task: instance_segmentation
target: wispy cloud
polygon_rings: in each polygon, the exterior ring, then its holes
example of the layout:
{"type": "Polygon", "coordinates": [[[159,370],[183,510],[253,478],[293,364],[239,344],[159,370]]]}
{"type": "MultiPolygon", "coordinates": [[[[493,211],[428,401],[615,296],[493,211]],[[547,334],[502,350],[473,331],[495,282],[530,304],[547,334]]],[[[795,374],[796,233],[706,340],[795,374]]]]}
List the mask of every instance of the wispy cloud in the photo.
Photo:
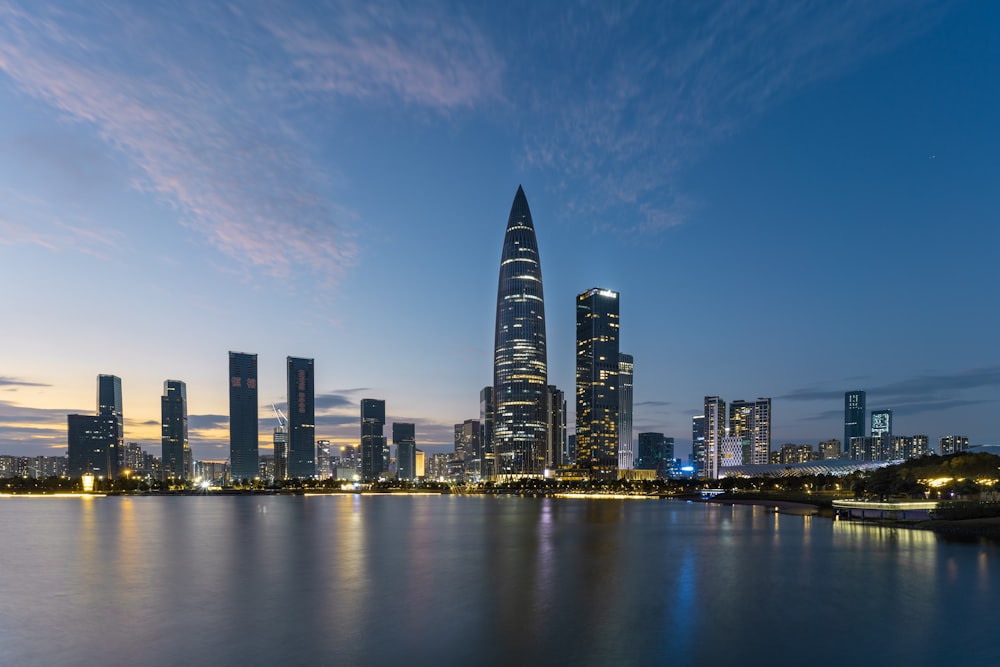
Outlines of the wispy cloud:
{"type": "Polygon", "coordinates": [[[33,382],[8,376],[0,376],[0,388],[17,387],[47,387],[51,385],[45,383],[33,382]]]}
{"type": "MultiPolygon", "coordinates": [[[[289,276],[293,262],[331,280],[353,262],[357,251],[349,231],[357,216],[322,194],[329,184],[304,139],[274,109],[275,101],[253,88],[254,78],[245,75],[256,59],[240,44],[240,35],[221,32],[201,34],[196,23],[175,20],[188,13],[175,8],[154,19],[120,7],[96,6],[30,8],[7,3],[0,5],[0,68],[22,91],[51,105],[69,122],[92,126],[105,142],[127,156],[134,174],[133,187],[154,194],[176,209],[182,222],[249,271],[256,269],[278,276],[289,276]],[[225,61],[225,69],[210,64],[225,61]]],[[[47,239],[39,235],[34,241],[47,246],[47,239]]]]}
{"type": "Polygon", "coordinates": [[[698,203],[688,200],[674,183],[680,167],[697,159],[718,142],[737,133],[783,99],[818,80],[841,74],[872,55],[893,48],[939,20],[941,3],[897,0],[875,3],[853,0],[840,3],[771,3],[740,0],[711,3],[674,2],[560,6],[536,4],[518,20],[530,29],[516,45],[523,58],[515,56],[510,81],[532,80],[525,76],[541,57],[556,73],[545,89],[515,90],[510,97],[526,100],[538,123],[526,136],[526,164],[561,172],[564,191],[584,190],[586,194],[569,202],[569,213],[598,229],[613,228],[634,235],[656,234],[682,223],[698,203]]]}

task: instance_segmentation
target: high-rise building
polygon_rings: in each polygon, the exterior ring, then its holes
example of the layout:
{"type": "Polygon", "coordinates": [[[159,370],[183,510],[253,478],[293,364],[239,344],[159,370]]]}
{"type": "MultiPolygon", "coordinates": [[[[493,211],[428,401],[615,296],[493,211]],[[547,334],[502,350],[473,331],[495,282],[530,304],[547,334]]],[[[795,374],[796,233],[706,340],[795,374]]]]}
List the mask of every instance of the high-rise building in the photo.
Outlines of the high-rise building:
{"type": "Polygon", "coordinates": [[[952,454],[968,450],[969,446],[969,439],[965,436],[954,435],[950,436],[944,436],[939,439],[939,453],[942,455],[952,454]]]}
{"type": "Polygon", "coordinates": [[[175,480],[183,481],[189,479],[190,473],[185,464],[185,451],[189,450],[186,387],[184,381],[172,380],[165,380],[161,401],[161,469],[164,481],[175,480]]]}
{"type": "Polygon", "coordinates": [[[745,438],[730,436],[723,436],[719,441],[719,468],[745,465],[744,464],[748,462],[743,458],[745,451],[750,452],[750,447],[749,440],[745,438]]]}
{"type": "Polygon", "coordinates": [[[288,433],[286,424],[279,419],[279,425],[274,428],[272,442],[273,446],[274,468],[274,477],[275,481],[281,481],[289,479],[288,466],[288,433]]]}
{"type": "Polygon", "coordinates": [[[566,421],[566,405],[565,394],[554,385],[549,385],[548,390],[549,414],[548,420],[549,428],[548,435],[549,439],[546,456],[546,467],[552,469],[558,468],[563,465],[567,434],[566,421]]]}
{"type": "Polygon", "coordinates": [[[97,415],[104,418],[108,432],[108,442],[109,476],[113,478],[119,475],[124,442],[123,431],[122,387],[120,378],[114,375],[102,375],[98,375],[97,415]]]}
{"type": "Polygon", "coordinates": [[[70,414],[67,419],[68,433],[68,472],[71,477],[78,477],[88,473],[99,478],[107,478],[111,469],[107,420],[99,415],[70,414]]]}
{"type": "Polygon", "coordinates": [[[258,391],[257,387],[258,369],[257,355],[229,351],[229,378],[230,450],[231,474],[234,482],[253,480],[259,473],[258,410],[258,391]]]}
{"type": "Polygon", "coordinates": [[[705,461],[704,476],[713,479],[718,479],[719,456],[722,438],[726,435],[726,405],[724,400],[717,396],[706,396],[704,400],[704,417],[705,461]]]}
{"type": "Polygon", "coordinates": [[[463,461],[466,481],[480,480],[481,476],[482,447],[481,443],[482,427],[479,419],[469,419],[460,424],[455,424],[454,429],[455,436],[454,441],[456,459],[463,461]]]}
{"type": "Polygon", "coordinates": [[[892,442],[893,438],[892,421],[892,410],[884,409],[882,410],[873,410],[870,415],[871,421],[871,437],[878,439],[878,452],[873,460],[883,461],[892,460],[892,442]]]}
{"type": "Polygon", "coordinates": [[[487,386],[480,391],[480,440],[482,453],[481,458],[481,477],[485,479],[491,479],[496,476],[496,472],[492,447],[494,415],[493,394],[494,386],[487,386]]]}
{"type": "Polygon", "coordinates": [[[617,478],[618,458],[620,412],[619,385],[619,294],[612,290],[593,288],[578,295],[576,303],[576,412],[577,466],[589,469],[594,478],[617,478]]]}
{"type": "Polygon", "coordinates": [[[572,434],[566,436],[566,447],[563,459],[563,464],[566,466],[575,467],[576,465],[577,454],[576,435],[572,434]]]}
{"type": "Polygon", "coordinates": [[[497,298],[494,367],[494,416],[491,448],[494,459],[493,476],[500,479],[543,475],[547,437],[547,361],[544,306],[541,266],[533,222],[523,189],[519,186],[514,198],[507,224],[501,256],[497,298]]]}
{"type": "Polygon", "coordinates": [[[362,480],[366,482],[374,481],[384,474],[388,473],[388,467],[385,463],[384,450],[386,446],[386,440],[384,436],[385,412],[385,401],[380,399],[362,399],[361,404],[361,472],[362,480]]]}
{"type": "Polygon", "coordinates": [[[632,355],[620,353],[618,366],[619,402],[618,469],[623,470],[633,469],[635,455],[633,447],[633,386],[634,360],[632,355]]]}
{"type": "Polygon", "coordinates": [[[638,433],[637,446],[637,454],[635,460],[635,469],[642,470],[657,470],[657,477],[665,478],[674,454],[674,439],[666,437],[661,433],[653,432],[638,433]]]}
{"type": "Polygon", "coordinates": [[[866,395],[864,391],[856,390],[845,393],[844,439],[843,444],[846,454],[851,446],[852,439],[856,437],[864,437],[866,433],[865,425],[866,413],[866,395]]]}
{"type": "Polygon", "coordinates": [[[705,478],[709,476],[708,462],[709,463],[705,434],[705,415],[701,415],[692,417],[692,442],[691,463],[695,470],[695,477],[700,478],[705,478]]]}
{"type": "Polygon", "coordinates": [[[841,456],[841,444],[839,440],[835,439],[831,439],[819,443],[818,447],[822,460],[830,460],[839,459],[841,456]]]}
{"type": "Polygon", "coordinates": [[[911,436],[892,436],[892,460],[900,460],[920,458],[929,454],[929,441],[928,436],[922,434],[911,436]]]}
{"type": "Polygon", "coordinates": [[[397,479],[411,481],[417,479],[416,462],[415,427],[414,423],[406,423],[394,422],[392,426],[392,435],[393,443],[397,448],[397,479]]]}
{"type": "Polygon", "coordinates": [[[753,405],[753,417],[750,435],[750,444],[751,458],[749,463],[755,465],[768,465],[771,448],[771,398],[757,398],[753,405]]]}
{"type": "Polygon", "coordinates": [[[313,478],[316,474],[315,433],[314,364],[314,359],[289,357],[287,361],[288,432],[289,437],[288,458],[288,474],[290,478],[301,479],[313,478]]]}
{"type": "Polygon", "coordinates": [[[332,475],[333,446],[330,440],[326,439],[321,439],[316,441],[316,478],[320,480],[329,479],[332,475]]]}

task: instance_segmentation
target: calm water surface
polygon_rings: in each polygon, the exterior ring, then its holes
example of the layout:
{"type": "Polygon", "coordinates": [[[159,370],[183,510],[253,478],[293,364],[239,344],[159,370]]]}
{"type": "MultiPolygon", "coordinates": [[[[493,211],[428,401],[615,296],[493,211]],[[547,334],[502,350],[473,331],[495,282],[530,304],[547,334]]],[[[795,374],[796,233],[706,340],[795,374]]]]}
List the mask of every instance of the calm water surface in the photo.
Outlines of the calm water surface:
{"type": "Polygon", "coordinates": [[[950,543],[928,533],[777,514],[760,507],[734,507],[674,502],[431,496],[57,498],[0,498],[0,665],[79,665],[282,664],[361,665],[404,664],[700,665],[999,664],[1000,635],[997,631],[1000,548],[987,543],[950,543]]]}

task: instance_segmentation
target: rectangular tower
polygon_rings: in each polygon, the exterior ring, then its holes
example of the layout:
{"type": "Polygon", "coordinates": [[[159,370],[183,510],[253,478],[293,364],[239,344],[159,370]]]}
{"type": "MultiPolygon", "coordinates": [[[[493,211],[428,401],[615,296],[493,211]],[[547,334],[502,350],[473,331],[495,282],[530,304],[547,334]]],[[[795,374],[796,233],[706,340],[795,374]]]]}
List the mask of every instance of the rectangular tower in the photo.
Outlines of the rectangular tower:
{"type": "Polygon", "coordinates": [[[892,414],[891,410],[886,409],[871,411],[871,437],[877,441],[875,445],[876,449],[873,460],[884,461],[892,460],[892,442],[893,438],[892,423],[892,414]]]}
{"type": "Polygon", "coordinates": [[[295,479],[310,479],[316,475],[315,454],[315,408],[314,385],[314,359],[287,357],[288,443],[288,477],[295,479]]]}
{"type": "Polygon", "coordinates": [[[107,430],[109,467],[108,476],[112,478],[118,477],[120,471],[123,448],[123,416],[121,379],[114,375],[98,375],[97,415],[103,419],[107,430]]]}
{"type": "Polygon", "coordinates": [[[717,396],[706,396],[704,400],[705,456],[704,476],[713,479],[718,479],[719,457],[722,437],[725,437],[726,427],[726,405],[724,400],[717,396]]]}
{"type": "Polygon", "coordinates": [[[593,288],[578,295],[576,313],[576,415],[577,463],[579,467],[590,469],[593,478],[616,479],[618,474],[618,449],[620,412],[619,393],[619,294],[612,290],[593,288]]]}
{"type": "Polygon", "coordinates": [[[845,392],[844,433],[843,446],[846,454],[851,446],[852,438],[865,436],[866,400],[866,395],[864,391],[857,390],[845,392]]]}
{"type": "Polygon", "coordinates": [[[633,469],[635,453],[633,447],[633,384],[634,360],[632,355],[620,353],[618,369],[619,379],[619,426],[618,449],[618,466],[620,470],[633,469]]]}
{"type": "Polygon", "coordinates": [[[691,463],[695,470],[695,477],[700,478],[704,478],[708,477],[708,459],[705,438],[705,415],[700,415],[692,417],[692,444],[691,463]]]}
{"type": "Polygon", "coordinates": [[[567,430],[566,425],[566,406],[565,393],[551,384],[548,388],[549,412],[549,443],[547,449],[545,466],[549,469],[554,469],[563,465],[566,443],[567,430]]]}
{"type": "Polygon", "coordinates": [[[393,443],[397,448],[397,478],[401,480],[413,481],[417,478],[416,465],[415,425],[411,423],[404,423],[394,422],[392,428],[392,435],[393,443]]]}
{"type": "Polygon", "coordinates": [[[185,482],[190,476],[185,464],[185,451],[189,449],[188,438],[188,423],[185,382],[176,380],[165,380],[161,402],[161,472],[164,481],[176,480],[185,482]]]}
{"type": "Polygon", "coordinates": [[[229,382],[230,447],[231,475],[233,482],[251,481],[258,476],[259,451],[258,432],[258,423],[257,354],[229,351],[229,382]]]}
{"type": "Polygon", "coordinates": [[[385,401],[380,399],[362,399],[361,404],[361,470],[362,480],[366,482],[376,481],[382,475],[388,473],[388,469],[385,463],[384,450],[386,446],[386,440],[384,436],[385,412],[385,401]]]}

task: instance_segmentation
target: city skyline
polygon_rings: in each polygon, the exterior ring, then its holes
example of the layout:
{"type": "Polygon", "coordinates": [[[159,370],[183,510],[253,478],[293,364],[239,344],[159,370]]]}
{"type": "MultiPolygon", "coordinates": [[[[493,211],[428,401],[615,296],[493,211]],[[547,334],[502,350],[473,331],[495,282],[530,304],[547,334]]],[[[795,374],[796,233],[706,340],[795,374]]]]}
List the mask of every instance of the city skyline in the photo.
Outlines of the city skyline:
{"type": "Polygon", "coordinates": [[[599,284],[622,294],[622,348],[634,356],[634,431],[675,437],[678,457],[687,455],[692,417],[701,413],[703,396],[773,398],[772,446],[844,438],[844,392],[863,389],[869,407],[892,410],[894,432],[939,437],[961,432],[974,444],[1000,443],[992,412],[1000,398],[1000,364],[993,340],[1000,314],[989,307],[1000,204],[992,186],[1000,176],[1000,93],[993,84],[999,56],[989,27],[1000,21],[1000,8],[969,3],[864,3],[740,11],[732,5],[692,8],[682,4],[594,10],[572,6],[371,8],[290,6],[283,14],[262,6],[241,16],[212,2],[179,9],[0,2],[0,274],[8,286],[0,382],[0,454],[64,455],[68,414],[93,414],[94,376],[121,377],[125,440],[159,452],[162,385],[170,377],[186,383],[189,444],[196,459],[227,459],[229,426],[223,355],[237,348],[259,354],[258,433],[262,453],[271,443],[270,405],[287,403],[286,358],[315,359],[315,438],[357,444],[359,400],[372,395],[386,400],[386,422],[413,422],[421,449],[449,451],[455,423],[479,416],[479,391],[491,383],[496,267],[511,190],[524,184],[545,266],[548,384],[569,392],[574,383],[574,297],[599,284]]]}

